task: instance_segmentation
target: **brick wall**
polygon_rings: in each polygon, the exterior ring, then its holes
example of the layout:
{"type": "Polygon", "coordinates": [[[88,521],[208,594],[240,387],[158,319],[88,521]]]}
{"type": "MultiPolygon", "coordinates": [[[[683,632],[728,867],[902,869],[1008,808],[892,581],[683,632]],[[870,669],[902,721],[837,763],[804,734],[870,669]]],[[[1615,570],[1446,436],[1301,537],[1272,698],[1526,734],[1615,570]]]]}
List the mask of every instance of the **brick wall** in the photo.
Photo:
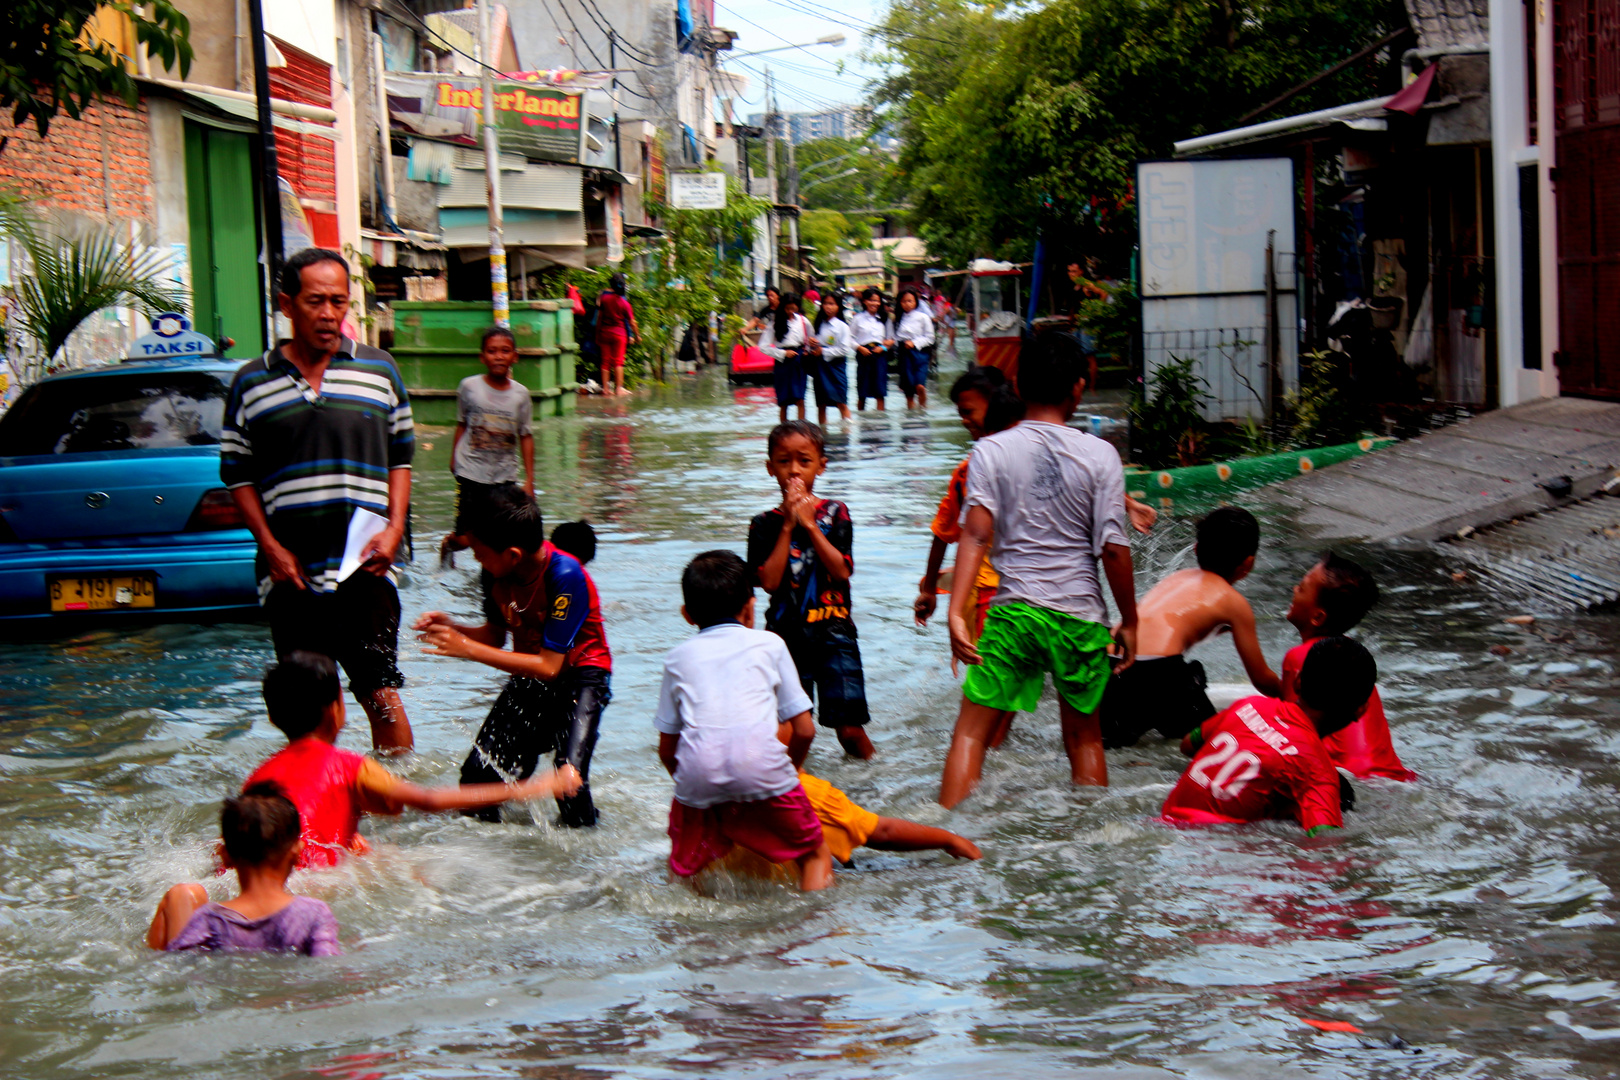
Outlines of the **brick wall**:
{"type": "Polygon", "coordinates": [[[123,221],[133,218],[149,225],[155,221],[149,166],[150,146],[147,112],[144,101],[132,108],[117,98],[95,102],[76,120],[61,112],[52,122],[48,138],[41,140],[32,121],[20,127],[12,125],[8,114],[0,114],[0,183],[39,197],[40,207],[82,215],[100,221],[123,221]]]}

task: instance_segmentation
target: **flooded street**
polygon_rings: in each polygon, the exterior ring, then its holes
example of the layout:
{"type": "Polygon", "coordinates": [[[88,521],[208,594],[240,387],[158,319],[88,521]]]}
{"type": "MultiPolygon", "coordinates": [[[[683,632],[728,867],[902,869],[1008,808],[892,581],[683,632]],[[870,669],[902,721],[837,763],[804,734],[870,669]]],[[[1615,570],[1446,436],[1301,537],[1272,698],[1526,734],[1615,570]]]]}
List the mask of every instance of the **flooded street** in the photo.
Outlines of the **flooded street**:
{"type": "MultiPolygon", "coordinates": [[[[1294,824],[1176,831],[1153,820],[1185,761],[1170,743],[1112,752],[1106,792],[1069,786],[1052,694],[987,762],[985,786],[953,814],[933,804],[958,700],[942,617],[920,632],[909,615],[938,497],[968,443],[942,390],[926,415],[867,413],[829,440],[831,463],[817,493],[849,502],[855,523],[854,618],[861,635],[877,758],[846,762],[829,732],[816,740],[808,766],[872,810],[956,829],[984,848],[983,862],[862,851],[829,892],[808,896],[741,879],[707,899],[667,880],[669,780],[658,763],[651,720],[664,652],[691,632],[680,619],[679,571],[695,552],[722,545],[742,551],[750,517],[780,500],[764,465],[764,435],[776,419],[768,388],[732,389],[713,373],[535,425],[539,497],[549,525],[584,515],[600,532],[596,578],[614,658],[613,688],[591,781],[604,819],[595,831],[553,829],[551,805],[500,826],[415,814],[363,824],[375,854],[291,883],[333,907],[347,955],[334,960],[149,954],[141,940],[157,899],[175,880],[210,879],[220,800],[284,741],[263,717],[258,680],[271,655],[265,626],[172,624],[95,630],[6,644],[0,666],[0,1074],[21,1077],[990,1077],[1606,1077],[1620,1069],[1620,849],[1620,718],[1614,685],[1620,618],[1592,615],[1512,627],[1501,619],[1526,609],[1480,589],[1431,552],[1361,552],[1385,593],[1358,633],[1376,655],[1397,749],[1420,783],[1365,782],[1344,834],[1308,841],[1294,824]],[[1315,1029],[1306,1020],[1348,1022],[1361,1032],[1315,1029]]],[[[396,767],[420,784],[451,783],[503,677],[477,664],[425,656],[402,634],[401,666],[419,753],[396,767]]],[[[479,607],[473,559],[441,573],[431,552],[450,523],[449,432],[419,431],[414,523],[419,553],[401,594],[406,620],[435,607],[473,619],[479,607]]],[[[1256,572],[1245,584],[1272,664],[1298,639],[1281,617],[1314,552],[1287,547],[1269,522],[1256,572]]],[[[1191,560],[1191,519],[1168,519],[1136,545],[1138,591],[1191,560]]],[[[1242,669],[1227,638],[1198,647],[1213,682],[1238,682],[1242,669]]],[[[365,749],[365,721],[353,703],[342,746],[365,749]]]]}

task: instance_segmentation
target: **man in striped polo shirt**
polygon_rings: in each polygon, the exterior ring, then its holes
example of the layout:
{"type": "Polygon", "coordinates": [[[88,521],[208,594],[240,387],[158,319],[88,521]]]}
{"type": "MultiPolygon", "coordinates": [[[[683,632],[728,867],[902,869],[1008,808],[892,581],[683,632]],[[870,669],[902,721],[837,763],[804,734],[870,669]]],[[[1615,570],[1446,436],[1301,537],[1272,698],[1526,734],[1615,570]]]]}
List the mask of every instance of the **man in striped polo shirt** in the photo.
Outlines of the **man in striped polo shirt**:
{"type": "Polygon", "coordinates": [[[258,544],[259,591],[278,657],[300,649],[329,655],[343,667],[352,692],[369,718],[376,750],[401,754],[413,746],[412,732],[397,690],[404,683],[396,663],[400,606],[393,563],[408,520],[414,431],[408,396],[390,354],[346,339],[340,330],[350,302],[349,265],[336,251],[308,248],[287,259],[279,280],[279,305],[292,327],[292,337],[239,369],[230,388],[221,447],[221,473],[258,544]],[[366,544],[360,569],[340,584],[338,577],[351,517],[361,507],[386,518],[389,525],[366,544]]]}

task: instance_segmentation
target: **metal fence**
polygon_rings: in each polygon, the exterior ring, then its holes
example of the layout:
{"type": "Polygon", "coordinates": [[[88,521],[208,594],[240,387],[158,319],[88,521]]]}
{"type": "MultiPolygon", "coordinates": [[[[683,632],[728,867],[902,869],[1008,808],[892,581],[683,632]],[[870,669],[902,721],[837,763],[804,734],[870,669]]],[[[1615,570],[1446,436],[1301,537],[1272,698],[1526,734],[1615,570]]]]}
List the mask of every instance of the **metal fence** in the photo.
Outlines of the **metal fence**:
{"type": "MultiPolygon", "coordinates": [[[[1144,369],[1151,395],[1153,373],[1166,362],[1192,358],[1196,374],[1205,381],[1212,400],[1205,414],[1209,420],[1263,418],[1267,415],[1271,389],[1266,354],[1266,328],[1254,327],[1146,331],[1142,334],[1144,369]]],[[[1296,389],[1296,350],[1285,340],[1280,351],[1284,393],[1296,389]]]]}

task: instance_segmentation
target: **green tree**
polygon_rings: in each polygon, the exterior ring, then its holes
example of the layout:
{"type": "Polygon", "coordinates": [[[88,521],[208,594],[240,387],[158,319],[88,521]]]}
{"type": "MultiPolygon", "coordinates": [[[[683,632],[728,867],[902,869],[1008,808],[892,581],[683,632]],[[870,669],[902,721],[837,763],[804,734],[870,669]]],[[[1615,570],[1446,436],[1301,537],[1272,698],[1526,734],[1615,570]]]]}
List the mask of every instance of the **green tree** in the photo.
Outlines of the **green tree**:
{"type": "Polygon", "coordinates": [[[739,255],[752,248],[755,221],[768,210],[766,200],[745,196],[736,180],[728,178],[728,202],[724,210],[680,210],[649,200],[645,205],[650,218],[655,219],[666,235],[658,241],[632,240],[626,245],[627,265],[568,271],[564,278],[592,300],[605,289],[612,274],[625,269],[641,338],[627,356],[627,373],[634,377],[662,377],[665,362],[677,343],[677,336],[688,323],[706,320],[712,311],[722,315],[722,337],[738,333],[743,322],[734,309],[750,292],[739,255]],[[642,273],[628,273],[628,265],[644,266],[642,273]]]}
{"type": "Polygon", "coordinates": [[[47,137],[51,121],[61,111],[76,119],[98,95],[115,95],[133,105],[138,99],[138,87],[119,52],[86,28],[98,9],[106,7],[130,19],[136,38],[163,68],[177,70],[183,78],[188,72],[194,53],[189,41],[189,19],[171,0],[45,0],[7,0],[0,4],[0,109],[11,109],[14,124],[20,126],[32,119],[41,137],[47,137]]]}
{"type": "MultiPolygon", "coordinates": [[[[1136,161],[1171,154],[1173,141],[1233,126],[1243,115],[1406,22],[1405,10],[1396,0],[1059,0],[1016,15],[965,0],[895,0],[878,36],[885,46],[874,57],[888,72],[872,93],[881,117],[902,139],[901,170],[920,234],[933,252],[959,265],[974,256],[1029,257],[1037,228],[1064,247],[1115,256],[1114,273],[1134,238],[1133,181],[1136,161]]],[[[1300,112],[1389,90],[1389,59],[1375,56],[1332,77],[1288,103],[1300,112]]]]}
{"type": "Polygon", "coordinates": [[[871,247],[870,233],[864,218],[850,218],[835,210],[807,210],[802,213],[799,222],[800,243],[813,249],[813,258],[817,268],[825,274],[833,273],[838,264],[837,252],[871,247]]]}

